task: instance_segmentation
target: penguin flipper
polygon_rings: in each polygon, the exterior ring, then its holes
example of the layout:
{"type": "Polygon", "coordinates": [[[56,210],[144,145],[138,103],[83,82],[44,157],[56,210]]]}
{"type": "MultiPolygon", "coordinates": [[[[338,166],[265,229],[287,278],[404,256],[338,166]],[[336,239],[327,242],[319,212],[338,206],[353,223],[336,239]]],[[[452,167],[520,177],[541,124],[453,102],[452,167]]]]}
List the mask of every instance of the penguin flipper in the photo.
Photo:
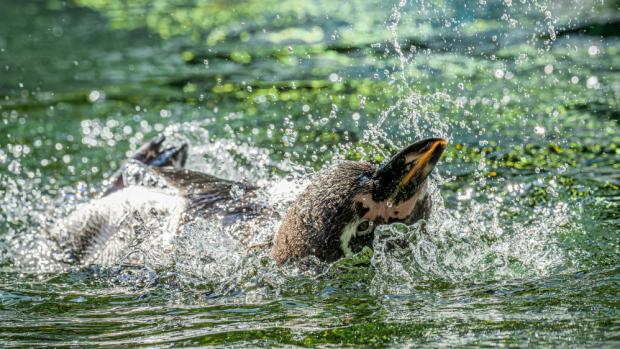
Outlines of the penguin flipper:
{"type": "Polygon", "coordinates": [[[159,135],[159,136],[144,144],[129,158],[136,160],[146,165],[154,167],[164,167],[168,166],[181,168],[184,167],[187,159],[187,150],[188,146],[186,142],[177,147],[172,146],[162,149],[163,143],[166,139],[164,135],[159,135]]]}
{"type": "Polygon", "coordinates": [[[217,177],[200,172],[186,169],[166,168],[153,168],[152,171],[162,176],[169,185],[179,190],[183,196],[187,198],[189,202],[187,209],[189,216],[207,216],[218,213],[222,213],[228,216],[244,211],[255,211],[250,199],[255,196],[256,187],[245,183],[221,179],[217,177]]]}
{"type": "MultiPolygon", "coordinates": [[[[186,142],[177,147],[172,146],[162,149],[162,145],[165,140],[165,136],[161,135],[142,145],[130,158],[129,161],[136,161],[150,167],[169,167],[184,168],[188,155],[188,146],[186,142]]],[[[102,198],[116,191],[125,187],[122,175],[122,169],[114,174],[109,181],[109,183],[102,195],[102,198]]]]}

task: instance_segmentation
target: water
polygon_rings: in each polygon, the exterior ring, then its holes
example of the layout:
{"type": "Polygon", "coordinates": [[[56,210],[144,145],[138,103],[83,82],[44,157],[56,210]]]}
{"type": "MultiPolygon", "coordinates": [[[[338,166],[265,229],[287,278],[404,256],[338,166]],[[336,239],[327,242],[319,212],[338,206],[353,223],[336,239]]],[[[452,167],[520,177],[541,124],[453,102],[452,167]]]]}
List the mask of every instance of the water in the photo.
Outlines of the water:
{"type": "MultiPolygon", "coordinates": [[[[124,2],[79,0],[70,3],[30,1],[0,3],[0,195],[0,342],[4,346],[84,345],[287,346],[367,345],[380,347],[479,345],[616,347],[620,344],[619,300],[620,250],[620,135],[618,131],[620,44],[617,31],[618,4],[612,1],[483,1],[479,2],[381,1],[323,2],[319,1],[179,2],[127,6],[124,2]],[[426,136],[446,136],[451,142],[432,179],[431,192],[435,204],[427,235],[414,226],[395,225],[378,231],[372,249],[329,265],[309,260],[304,268],[275,266],[261,249],[246,251],[227,232],[204,220],[188,227],[168,251],[153,249],[148,238],[135,244],[134,251],[144,256],[145,268],[114,266],[64,270],[50,262],[49,249],[40,233],[100,192],[102,180],[116,171],[127,154],[158,133],[164,133],[173,144],[190,143],[189,167],[229,179],[250,181],[266,189],[260,195],[281,213],[316,172],[343,158],[380,162],[394,150],[426,136]],[[391,239],[407,239],[408,245],[394,249],[391,239]]],[[[280,221],[273,219],[253,228],[251,242],[269,241],[280,221]]],[[[145,234],[159,228],[152,217],[141,217],[145,234]]]]}

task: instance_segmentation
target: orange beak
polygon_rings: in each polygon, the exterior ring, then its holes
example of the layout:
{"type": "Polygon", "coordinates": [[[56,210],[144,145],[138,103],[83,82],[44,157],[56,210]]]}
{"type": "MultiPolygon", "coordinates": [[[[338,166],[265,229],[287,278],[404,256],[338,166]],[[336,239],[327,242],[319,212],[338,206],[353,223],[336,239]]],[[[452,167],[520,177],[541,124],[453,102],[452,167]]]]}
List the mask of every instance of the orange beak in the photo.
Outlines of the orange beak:
{"type": "Polygon", "coordinates": [[[377,170],[373,178],[378,182],[373,191],[373,200],[382,201],[388,198],[395,204],[410,198],[416,193],[434,168],[447,146],[447,140],[440,138],[430,138],[415,143],[405,148],[390,159],[390,161],[377,170]]]}

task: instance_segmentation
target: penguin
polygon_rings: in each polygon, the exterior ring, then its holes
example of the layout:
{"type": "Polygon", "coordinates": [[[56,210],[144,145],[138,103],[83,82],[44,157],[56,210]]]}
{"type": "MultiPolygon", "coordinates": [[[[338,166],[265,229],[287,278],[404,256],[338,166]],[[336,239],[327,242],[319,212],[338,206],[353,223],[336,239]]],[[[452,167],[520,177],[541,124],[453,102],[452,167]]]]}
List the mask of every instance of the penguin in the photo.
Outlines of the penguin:
{"type": "MultiPolygon", "coordinates": [[[[223,179],[204,173],[184,168],[188,155],[188,145],[162,148],[166,137],[160,136],[145,144],[128,160],[123,169],[111,177],[101,196],[79,207],[48,231],[48,237],[57,245],[61,262],[73,265],[113,264],[127,254],[144,227],[140,213],[156,216],[161,227],[147,236],[139,237],[161,241],[163,246],[169,246],[186,225],[198,219],[207,219],[223,226],[235,225],[241,243],[249,245],[250,238],[244,234],[245,228],[274,218],[281,221],[274,238],[263,246],[271,249],[270,256],[279,266],[313,256],[324,262],[332,262],[360,251],[365,246],[371,247],[377,226],[398,223],[412,224],[428,218],[432,207],[431,199],[427,192],[429,177],[447,146],[447,140],[440,138],[429,138],[414,143],[402,149],[383,164],[378,165],[363,161],[343,161],[317,175],[294,201],[282,218],[277,211],[258,199],[259,188],[251,184],[223,179]],[[137,171],[126,171],[132,165],[137,171]]],[[[125,262],[139,264],[140,260],[129,257],[125,262]]]]}

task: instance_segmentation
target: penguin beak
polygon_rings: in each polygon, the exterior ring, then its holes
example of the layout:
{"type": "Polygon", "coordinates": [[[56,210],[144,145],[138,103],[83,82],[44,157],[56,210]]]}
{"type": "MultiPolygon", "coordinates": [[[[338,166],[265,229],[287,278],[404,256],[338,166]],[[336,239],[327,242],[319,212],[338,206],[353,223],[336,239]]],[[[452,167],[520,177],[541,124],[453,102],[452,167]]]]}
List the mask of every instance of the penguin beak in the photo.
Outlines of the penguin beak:
{"type": "Polygon", "coordinates": [[[376,183],[373,189],[372,196],[375,201],[379,202],[388,199],[395,205],[410,198],[418,192],[428,176],[429,176],[447,145],[447,140],[440,138],[430,138],[415,143],[403,149],[394,156],[385,164],[376,171],[373,177],[376,183]]]}

